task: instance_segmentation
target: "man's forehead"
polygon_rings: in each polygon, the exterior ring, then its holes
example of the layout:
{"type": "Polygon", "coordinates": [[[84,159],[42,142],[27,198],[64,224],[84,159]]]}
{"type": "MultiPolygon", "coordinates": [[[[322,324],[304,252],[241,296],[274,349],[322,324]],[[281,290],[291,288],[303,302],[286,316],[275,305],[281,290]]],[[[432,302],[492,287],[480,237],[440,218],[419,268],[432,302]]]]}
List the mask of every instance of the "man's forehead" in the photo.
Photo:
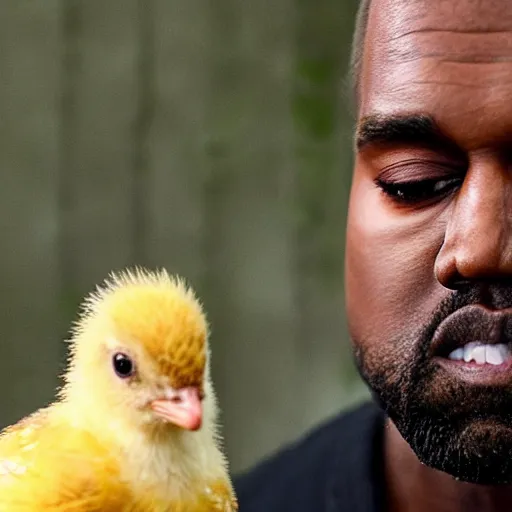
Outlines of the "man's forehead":
{"type": "Polygon", "coordinates": [[[398,61],[413,60],[421,56],[435,56],[439,51],[450,52],[450,47],[442,40],[455,34],[465,35],[463,47],[454,49],[460,53],[475,49],[490,57],[494,56],[499,57],[512,48],[512,39],[508,36],[512,31],[512,2],[508,0],[496,0],[487,2],[480,0],[372,0],[369,16],[365,45],[369,52],[364,51],[367,57],[370,53],[370,61],[377,59],[381,61],[398,61]],[[501,33],[504,37],[486,41],[485,35],[501,33]]]}
{"type": "Polygon", "coordinates": [[[368,21],[360,81],[360,113],[363,117],[376,111],[382,113],[400,110],[424,111],[423,106],[428,105],[428,114],[443,110],[447,115],[463,112],[470,106],[475,109],[511,102],[512,76],[512,0],[372,0],[368,21]],[[448,97],[451,109],[445,109],[448,97]]]}
{"type": "Polygon", "coordinates": [[[419,29],[430,29],[476,31],[483,31],[510,30],[512,23],[512,2],[506,0],[372,0],[370,8],[369,25],[373,22],[378,22],[381,34],[386,33],[397,36],[419,29]]]}
{"type": "Polygon", "coordinates": [[[394,0],[373,0],[369,17],[365,55],[369,64],[377,64],[378,69],[385,62],[406,64],[422,57],[431,58],[440,57],[445,60],[449,59],[473,62],[496,62],[512,60],[512,1],[506,0],[491,2],[487,4],[481,0],[394,0]],[[452,46],[453,41],[458,44],[452,46]]]}

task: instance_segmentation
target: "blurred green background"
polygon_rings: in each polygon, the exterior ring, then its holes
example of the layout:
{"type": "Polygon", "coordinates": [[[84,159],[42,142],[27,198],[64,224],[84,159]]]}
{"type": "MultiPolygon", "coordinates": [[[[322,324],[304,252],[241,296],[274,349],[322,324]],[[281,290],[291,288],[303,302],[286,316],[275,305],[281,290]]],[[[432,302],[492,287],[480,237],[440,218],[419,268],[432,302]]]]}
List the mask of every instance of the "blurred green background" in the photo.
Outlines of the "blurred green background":
{"type": "Polygon", "coordinates": [[[331,415],[368,395],[353,367],[344,313],[343,282],[344,229],[352,160],[351,143],[352,122],[347,109],[346,72],[357,0],[16,0],[0,5],[0,221],[2,238],[0,293],[0,418],[2,427],[52,400],[66,354],[65,338],[81,297],[112,270],[133,264],[164,267],[187,277],[203,298],[212,327],[214,377],[220,400],[228,454],[234,471],[242,470],[331,415]]]}

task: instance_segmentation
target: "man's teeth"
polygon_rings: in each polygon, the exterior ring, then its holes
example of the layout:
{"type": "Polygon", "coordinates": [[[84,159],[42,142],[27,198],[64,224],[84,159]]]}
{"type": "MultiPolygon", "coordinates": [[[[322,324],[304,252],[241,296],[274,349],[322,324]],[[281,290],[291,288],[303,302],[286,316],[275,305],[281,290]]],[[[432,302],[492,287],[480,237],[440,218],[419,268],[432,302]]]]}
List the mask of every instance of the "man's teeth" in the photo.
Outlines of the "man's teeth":
{"type": "Polygon", "coordinates": [[[486,364],[499,365],[509,360],[512,356],[512,352],[507,344],[495,344],[491,345],[478,342],[471,342],[462,347],[451,352],[448,357],[452,360],[458,360],[468,362],[474,361],[478,364],[486,364]]]}

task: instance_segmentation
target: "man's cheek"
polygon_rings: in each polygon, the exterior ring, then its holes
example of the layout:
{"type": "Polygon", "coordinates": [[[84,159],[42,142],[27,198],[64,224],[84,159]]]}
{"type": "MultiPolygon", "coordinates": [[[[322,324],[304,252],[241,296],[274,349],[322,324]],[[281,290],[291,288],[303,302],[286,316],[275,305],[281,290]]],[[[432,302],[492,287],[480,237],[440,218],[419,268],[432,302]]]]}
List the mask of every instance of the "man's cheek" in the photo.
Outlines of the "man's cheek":
{"type": "Polygon", "coordinates": [[[432,293],[432,269],[425,260],[425,256],[411,248],[411,244],[392,244],[383,239],[362,237],[354,241],[347,251],[346,296],[348,315],[380,330],[386,330],[396,324],[404,326],[403,319],[409,319],[418,311],[424,311],[426,295],[432,293]]]}

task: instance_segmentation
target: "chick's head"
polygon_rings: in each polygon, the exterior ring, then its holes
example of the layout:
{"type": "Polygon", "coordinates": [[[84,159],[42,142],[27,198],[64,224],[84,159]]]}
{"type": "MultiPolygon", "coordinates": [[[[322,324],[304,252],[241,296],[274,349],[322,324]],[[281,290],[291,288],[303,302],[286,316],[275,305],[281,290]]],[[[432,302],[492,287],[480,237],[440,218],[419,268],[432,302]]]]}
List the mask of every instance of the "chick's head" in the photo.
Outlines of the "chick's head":
{"type": "Polygon", "coordinates": [[[78,322],[72,340],[71,358],[64,395],[70,401],[88,402],[95,411],[102,407],[113,417],[126,419],[139,426],[166,427],[170,425],[189,430],[200,429],[202,421],[202,404],[207,376],[208,349],[207,345],[208,327],[202,308],[193,291],[181,279],[169,276],[165,271],[155,273],[138,269],[134,271],[113,275],[84,303],[84,313],[78,322]]]}

